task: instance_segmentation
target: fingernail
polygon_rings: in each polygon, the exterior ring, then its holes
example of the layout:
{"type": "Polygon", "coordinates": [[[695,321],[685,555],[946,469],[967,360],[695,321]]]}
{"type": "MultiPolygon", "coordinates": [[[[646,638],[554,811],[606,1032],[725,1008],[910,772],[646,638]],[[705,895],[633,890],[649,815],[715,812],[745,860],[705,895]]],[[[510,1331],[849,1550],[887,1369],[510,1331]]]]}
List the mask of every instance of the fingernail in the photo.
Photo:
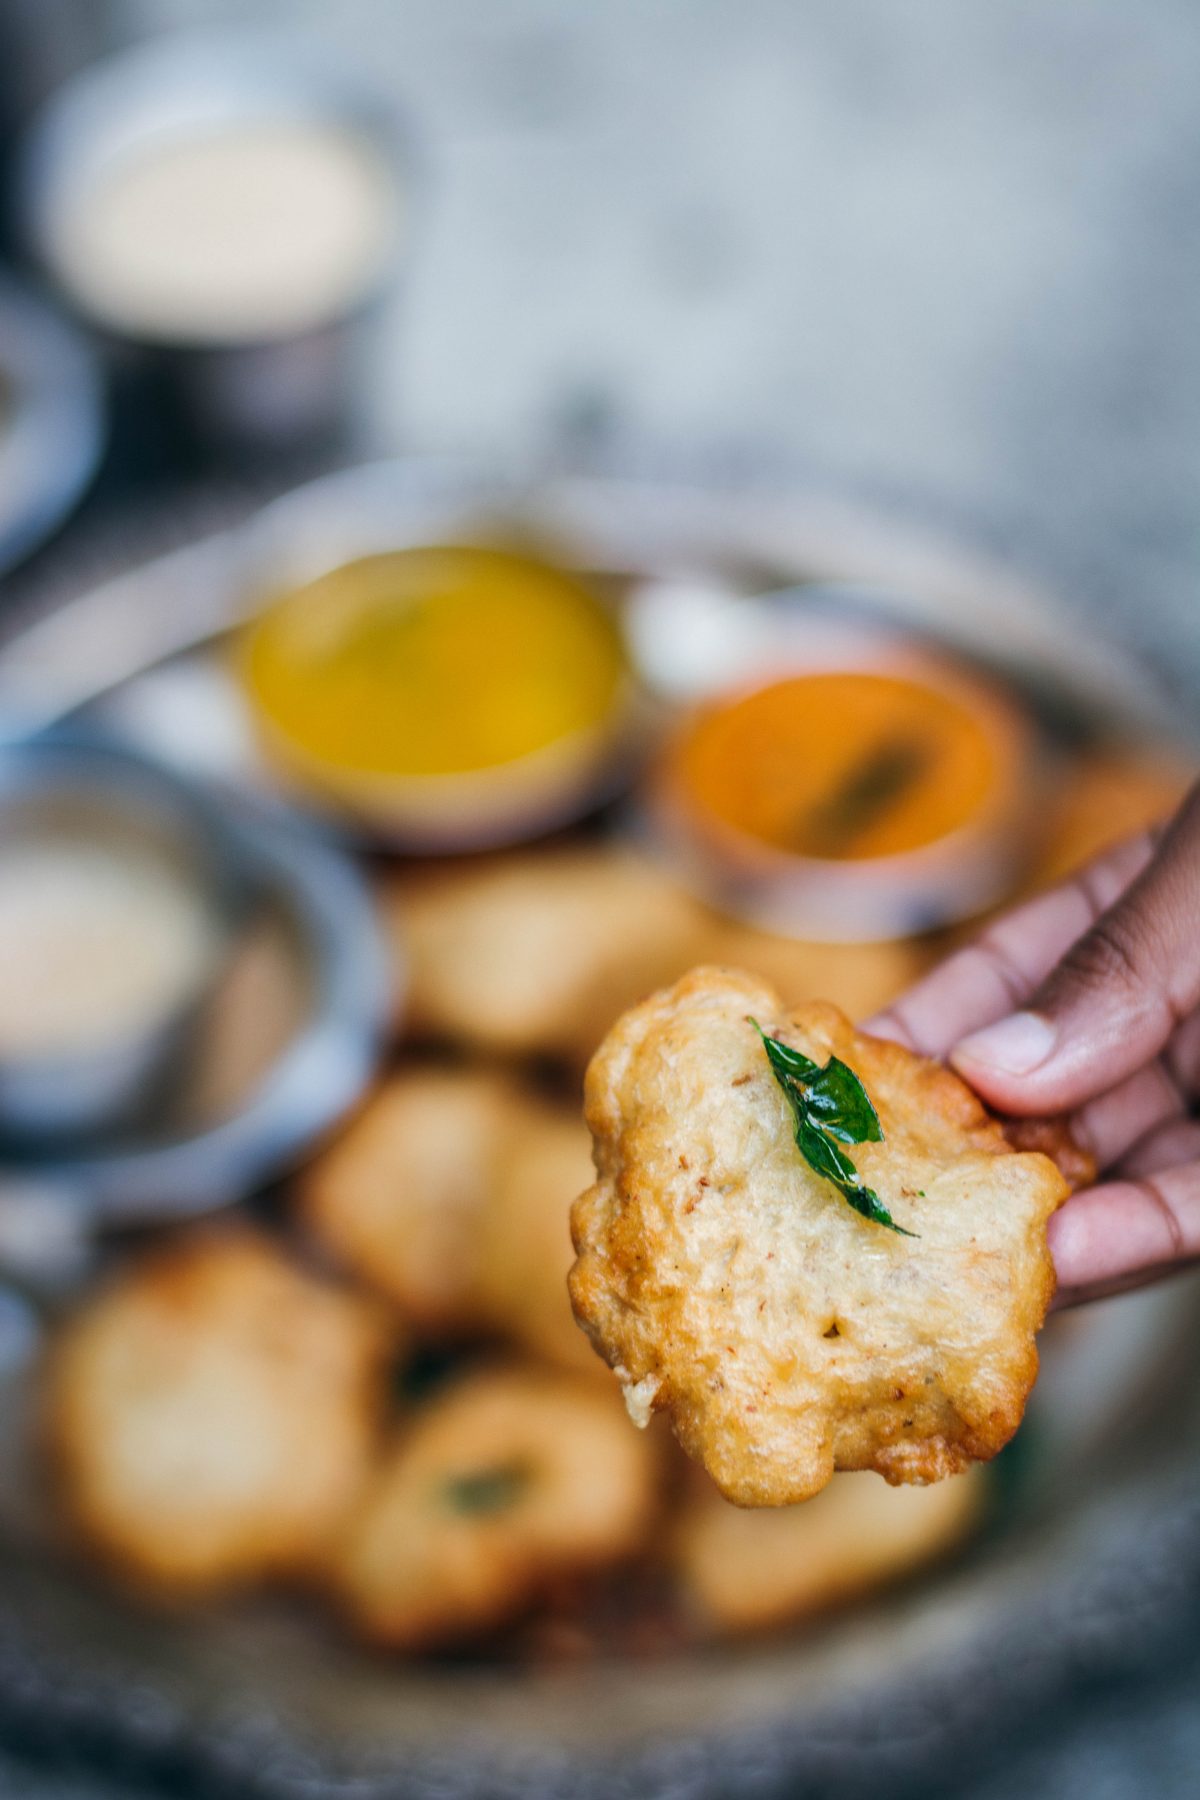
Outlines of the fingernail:
{"type": "Polygon", "coordinates": [[[1034,1012],[1018,1012],[987,1028],[962,1039],[950,1054],[950,1061],[956,1066],[963,1064],[991,1070],[1004,1075],[1025,1075],[1040,1067],[1054,1047],[1056,1033],[1049,1021],[1034,1012]]]}

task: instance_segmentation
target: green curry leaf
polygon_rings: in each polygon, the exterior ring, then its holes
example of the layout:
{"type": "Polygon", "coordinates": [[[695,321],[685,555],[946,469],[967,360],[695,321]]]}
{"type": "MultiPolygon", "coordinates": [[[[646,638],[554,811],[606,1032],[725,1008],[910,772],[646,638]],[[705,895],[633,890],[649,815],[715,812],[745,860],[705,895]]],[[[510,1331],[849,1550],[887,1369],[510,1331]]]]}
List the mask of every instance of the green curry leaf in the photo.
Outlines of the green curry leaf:
{"type": "Polygon", "coordinates": [[[876,1110],[858,1076],[840,1059],[833,1056],[804,1086],[809,1113],[817,1120],[825,1133],[847,1144],[882,1141],[883,1133],[876,1110]]]}
{"type": "Polygon", "coordinates": [[[443,1492],[450,1509],[462,1515],[472,1516],[493,1514],[511,1509],[524,1495],[532,1478],[532,1471],[526,1463],[514,1461],[480,1469],[452,1477],[445,1482],[443,1492]]]}
{"type": "Polygon", "coordinates": [[[883,1141],[883,1132],[876,1110],[856,1073],[833,1055],[823,1067],[765,1031],[751,1019],[763,1043],[768,1062],[788,1102],[796,1145],[814,1172],[837,1187],[848,1204],[864,1218],[906,1237],[917,1235],[897,1224],[874,1190],[861,1183],[853,1163],[839,1145],[883,1141]]]}

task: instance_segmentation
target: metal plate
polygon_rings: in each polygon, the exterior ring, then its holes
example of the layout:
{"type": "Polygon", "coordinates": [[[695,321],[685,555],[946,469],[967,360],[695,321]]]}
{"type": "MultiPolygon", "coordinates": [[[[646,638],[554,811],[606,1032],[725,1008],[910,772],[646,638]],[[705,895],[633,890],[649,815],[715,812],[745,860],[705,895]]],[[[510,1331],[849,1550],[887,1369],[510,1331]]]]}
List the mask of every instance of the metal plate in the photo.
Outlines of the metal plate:
{"type": "MultiPolygon", "coordinates": [[[[973,1744],[1026,1718],[1082,1669],[1113,1668],[1172,1625],[1200,1578],[1200,1520],[1193,1490],[1200,1431],[1200,1309],[1191,1277],[1053,1321],[1045,1336],[1044,1370],[994,1525],[954,1566],[822,1624],[764,1643],[631,1662],[608,1658],[571,1669],[392,1663],[355,1651],[305,1605],[255,1601],[178,1621],[122,1602],[77,1569],[51,1542],[37,1492],[15,1477],[0,1496],[0,1709],[29,1729],[68,1735],[161,1772],[183,1770],[202,1791],[279,1796],[340,1792],[361,1800],[407,1795],[742,1795],[835,1779],[841,1795],[878,1794],[880,1781],[944,1774],[973,1744]]],[[[1168,732],[1177,724],[1154,689],[1090,638],[1067,632],[1047,598],[967,553],[826,502],[612,483],[493,481],[450,470],[402,466],[339,477],[266,511],[249,528],[173,562],[176,573],[220,568],[224,589],[204,593],[206,630],[236,617],[267,570],[295,570],[380,542],[444,533],[499,508],[553,530],[580,562],[703,577],[755,570],[783,583],[819,577],[877,583],[911,597],[902,616],[1017,672],[1080,714],[1129,731],[1168,732]]],[[[161,564],[111,588],[143,634],[139,668],[188,641],[186,618],[164,620],[161,564]]],[[[0,693],[24,666],[51,693],[56,672],[75,676],[67,617],[0,657],[0,693]]],[[[23,1386],[13,1377],[1,1466],[19,1472],[23,1386]]],[[[134,681],[112,688],[110,717],[153,716],[134,681]]],[[[73,619],[103,644],[104,599],[78,601],[73,619]]],[[[158,749],[182,754],[156,732],[158,749]]]]}

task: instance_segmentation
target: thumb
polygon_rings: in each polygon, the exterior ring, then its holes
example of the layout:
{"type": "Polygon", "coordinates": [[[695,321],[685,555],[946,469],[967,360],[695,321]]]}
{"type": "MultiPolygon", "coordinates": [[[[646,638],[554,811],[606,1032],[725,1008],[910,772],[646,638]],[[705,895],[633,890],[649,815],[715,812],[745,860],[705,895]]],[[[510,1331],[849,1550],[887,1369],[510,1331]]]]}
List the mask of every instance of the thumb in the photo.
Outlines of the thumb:
{"type": "Polygon", "coordinates": [[[960,1041],[949,1057],[952,1063],[986,1099],[1003,1110],[1019,1113],[1063,1111],[1107,1090],[1158,1055],[1178,1023],[1200,1003],[1200,784],[1177,813],[1150,864],[1122,895],[1067,952],[1023,1009],[960,1041]]]}

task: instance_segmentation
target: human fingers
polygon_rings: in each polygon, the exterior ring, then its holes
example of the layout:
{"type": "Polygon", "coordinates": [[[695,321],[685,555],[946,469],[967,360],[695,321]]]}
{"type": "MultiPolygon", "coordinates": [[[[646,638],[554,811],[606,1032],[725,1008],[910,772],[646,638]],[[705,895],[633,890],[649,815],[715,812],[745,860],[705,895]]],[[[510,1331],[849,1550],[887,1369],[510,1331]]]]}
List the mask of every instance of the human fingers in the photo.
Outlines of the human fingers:
{"type": "Polygon", "coordinates": [[[1116,1173],[1125,1178],[1138,1178],[1195,1161],[1200,1163],[1200,1123],[1189,1117],[1181,1117],[1169,1121],[1148,1134],[1123,1157],[1116,1173]]]}
{"type": "Polygon", "coordinates": [[[1183,1093],[1194,1099],[1200,1097],[1200,1008],[1185,1020],[1173,1035],[1162,1056],[1163,1063],[1177,1088],[1183,1093]]]}
{"type": "Polygon", "coordinates": [[[974,942],[949,957],[863,1028],[873,1034],[894,1039],[927,1056],[942,1057],[965,1036],[1006,1016],[1028,999],[1058,961],[1145,868],[1154,851],[1154,834],[1143,833],[1116,846],[1064,884],[1023,904],[992,922],[974,942]]]}
{"type": "Polygon", "coordinates": [[[1015,1114],[1063,1112],[1109,1089],[1157,1056],[1200,1000],[1200,802],[1199,784],[1170,824],[1154,855],[1115,902],[1104,910],[1017,1011],[959,1041],[949,1060],[989,1102],[1015,1114]]]}
{"type": "Polygon", "coordinates": [[[1070,1114],[1067,1121],[1072,1139],[1094,1157],[1098,1169],[1108,1170],[1148,1135],[1188,1115],[1189,1099],[1162,1059],[1157,1057],[1136,1072],[1070,1114]]]}
{"type": "Polygon", "coordinates": [[[1116,1180],[1077,1193],[1049,1221],[1048,1238],[1058,1277],[1057,1306],[1066,1306],[1144,1284],[1200,1256],[1200,1162],[1194,1161],[1116,1180]]]}
{"type": "MultiPolygon", "coordinates": [[[[1160,1146],[1175,1141],[1179,1128],[1200,1130],[1188,1124],[1191,1107],[1200,1091],[1200,1010],[1189,1016],[1176,1031],[1160,1056],[1069,1116],[1068,1123],[1073,1140],[1093,1156],[1099,1168],[1106,1169],[1121,1161],[1123,1172],[1130,1172],[1130,1152],[1144,1153],[1148,1145],[1160,1146]]],[[[1190,1160],[1191,1151],[1164,1158],[1160,1151],[1156,1166],[1190,1160]]],[[[1200,1142],[1194,1154],[1200,1157],[1200,1142]]]]}

